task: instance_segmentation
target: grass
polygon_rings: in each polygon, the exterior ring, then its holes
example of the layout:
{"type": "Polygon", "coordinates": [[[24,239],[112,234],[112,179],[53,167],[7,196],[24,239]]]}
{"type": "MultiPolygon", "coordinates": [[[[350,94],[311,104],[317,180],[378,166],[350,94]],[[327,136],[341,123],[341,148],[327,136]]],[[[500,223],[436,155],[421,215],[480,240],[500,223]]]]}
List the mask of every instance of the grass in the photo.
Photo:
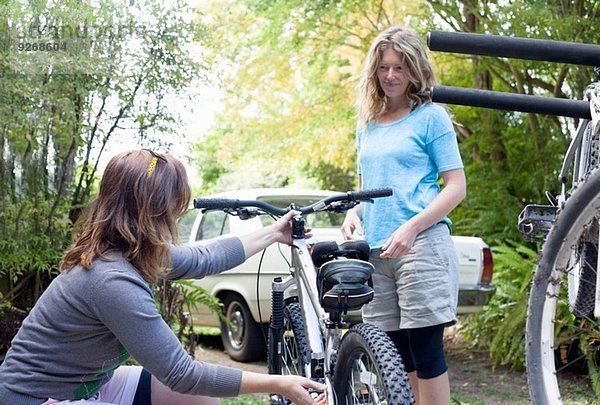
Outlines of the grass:
{"type": "Polygon", "coordinates": [[[233,398],[225,398],[221,400],[221,405],[262,405],[268,403],[268,400],[263,397],[256,395],[243,395],[233,398]]]}
{"type": "Polygon", "coordinates": [[[452,394],[454,395],[451,395],[451,405],[483,405],[485,404],[483,400],[476,398],[468,396],[456,395],[452,394]]]}

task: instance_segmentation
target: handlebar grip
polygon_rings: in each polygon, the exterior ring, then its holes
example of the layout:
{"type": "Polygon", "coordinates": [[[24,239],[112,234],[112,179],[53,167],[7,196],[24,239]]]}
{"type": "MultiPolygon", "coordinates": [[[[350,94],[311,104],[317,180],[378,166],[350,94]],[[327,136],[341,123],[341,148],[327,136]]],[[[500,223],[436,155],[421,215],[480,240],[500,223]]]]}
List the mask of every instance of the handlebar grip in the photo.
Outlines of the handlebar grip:
{"type": "Polygon", "coordinates": [[[387,197],[392,195],[393,193],[392,189],[388,188],[381,188],[377,189],[373,189],[354,192],[349,193],[354,200],[369,200],[374,198],[387,197]]]}
{"type": "Polygon", "coordinates": [[[230,208],[234,209],[240,207],[240,200],[236,199],[209,198],[198,198],[193,201],[194,208],[201,209],[199,208],[210,209],[219,209],[230,208]]]}
{"type": "Polygon", "coordinates": [[[590,107],[587,101],[528,95],[495,91],[471,89],[459,87],[445,86],[436,86],[431,88],[431,95],[432,101],[441,103],[462,105],[495,109],[554,115],[576,118],[591,119],[590,107]]]}
{"type": "Polygon", "coordinates": [[[516,58],[521,59],[574,64],[592,66],[600,66],[600,46],[591,44],[537,39],[508,37],[504,36],[460,32],[430,31],[427,36],[427,43],[430,50],[477,55],[516,58]]]}

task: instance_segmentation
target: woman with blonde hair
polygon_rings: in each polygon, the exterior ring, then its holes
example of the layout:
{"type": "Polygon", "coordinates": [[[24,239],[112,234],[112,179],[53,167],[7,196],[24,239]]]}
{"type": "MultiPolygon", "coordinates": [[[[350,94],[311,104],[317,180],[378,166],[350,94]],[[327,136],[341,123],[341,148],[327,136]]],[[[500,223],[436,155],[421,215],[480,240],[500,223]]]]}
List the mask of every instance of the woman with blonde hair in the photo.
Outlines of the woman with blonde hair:
{"type": "Polygon", "coordinates": [[[18,331],[0,369],[0,396],[2,404],[65,404],[74,403],[140,405],[214,404],[220,402],[216,398],[256,392],[277,392],[301,404],[324,403],[323,394],[314,402],[307,389],[322,391],[326,387],[303,377],[264,375],[197,361],[184,351],[175,335],[157,311],[151,286],[160,277],[172,279],[198,278],[228,270],[274,242],[290,244],[292,211],[273,224],[246,236],[218,239],[201,246],[178,246],[176,221],[187,209],[190,198],[190,188],[184,166],[172,156],[156,154],[148,149],[120,153],[111,159],[103,175],[98,196],[90,205],[80,234],[62,260],[60,273],[42,295],[18,331]],[[121,365],[132,356],[141,366],[121,365]]]}
{"type": "Polygon", "coordinates": [[[359,86],[357,139],[359,186],[364,189],[391,187],[394,196],[375,200],[373,204],[362,204],[347,213],[342,229],[344,238],[364,237],[371,246],[371,261],[375,267],[373,278],[375,294],[373,301],[363,307],[363,320],[378,326],[389,334],[402,356],[417,404],[450,404],[450,389],[443,347],[443,329],[455,322],[458,291],[458,261],[450,235],[451,222],[447,216],[466,196],[466,182],[456,137],[451,121],[445,109],[431,102],[430,89],[435,82],[435,76],[421,40],[414,31],[400,26],[392,26],[375,37],[367,57],[359,86]],[[441,189],[437,181],[440,175],[445,186],[441,189]]]}

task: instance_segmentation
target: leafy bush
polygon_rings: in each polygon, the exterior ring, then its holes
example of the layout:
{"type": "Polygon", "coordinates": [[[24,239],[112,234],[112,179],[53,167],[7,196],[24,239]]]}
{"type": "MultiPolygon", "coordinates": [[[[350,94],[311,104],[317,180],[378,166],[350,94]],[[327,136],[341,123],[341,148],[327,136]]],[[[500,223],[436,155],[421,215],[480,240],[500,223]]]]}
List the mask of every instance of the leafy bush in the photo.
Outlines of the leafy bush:
{"type": "Polygon", "coordinates": [[[493,283],[497,289],[488,306],[482,311],[473,315],[464,328],[465,337],[489,351],[492,358],[497,364],[507,365],[517,369],[524,369],[524,342],[528,295],[533,272],[535,269],[538,253],[526,245],[513,242],[493,246],[494,260],[494,279],[493,283]]]}

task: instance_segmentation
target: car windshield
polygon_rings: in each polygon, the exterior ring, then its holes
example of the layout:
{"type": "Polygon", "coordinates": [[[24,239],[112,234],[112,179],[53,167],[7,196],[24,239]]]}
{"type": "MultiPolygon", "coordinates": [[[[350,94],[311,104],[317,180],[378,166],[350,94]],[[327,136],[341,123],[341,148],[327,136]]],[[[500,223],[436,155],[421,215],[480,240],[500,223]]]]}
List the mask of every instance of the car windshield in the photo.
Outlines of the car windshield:
{"type": "MultiPolygon", "coordinates": [[[[340,228],[344,219],[344,214],[337,214],[326,212],[318,212],[306,216],[305,219],[307,227],[318,228],[340,228]]],[[[322,195],[320,196],[271,196],[259,197],[256,199],[281,208],[289,206],[292,202],[301,207],[310,205],[326,197],[322,195]]],[[[274,221],[269,215],[261,215],[260,218],[263,226],[271,225],[274,221]]]]}

